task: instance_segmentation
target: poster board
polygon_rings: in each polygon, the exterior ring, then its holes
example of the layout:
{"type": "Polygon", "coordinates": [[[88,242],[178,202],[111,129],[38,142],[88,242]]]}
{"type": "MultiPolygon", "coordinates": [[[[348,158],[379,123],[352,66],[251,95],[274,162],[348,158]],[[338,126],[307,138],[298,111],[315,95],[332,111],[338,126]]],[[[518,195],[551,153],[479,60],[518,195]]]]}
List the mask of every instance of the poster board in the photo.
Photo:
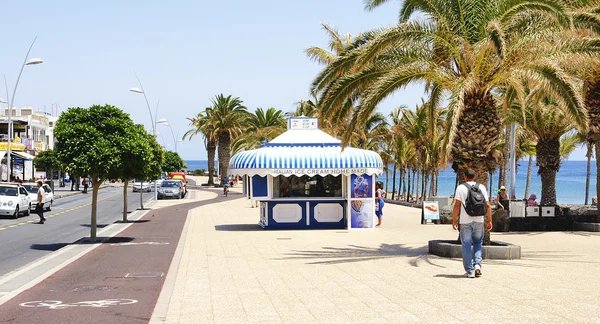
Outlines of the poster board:
{"type": "Polygon", "coordinates": [[[374,196],[375,191],[374,180],[374,176],[364,174],[362,175],[351,174],[349,178],[348,191],[348,229],[370,229],[374,228],[375,207],[374,196]]]}
{"type": "Polygon", "coordinates": [[[424,218],[425,221],[430,220],[439,220],[440,218],[438,201],[425,201],[424,200],[422,209],[424,218]]]}

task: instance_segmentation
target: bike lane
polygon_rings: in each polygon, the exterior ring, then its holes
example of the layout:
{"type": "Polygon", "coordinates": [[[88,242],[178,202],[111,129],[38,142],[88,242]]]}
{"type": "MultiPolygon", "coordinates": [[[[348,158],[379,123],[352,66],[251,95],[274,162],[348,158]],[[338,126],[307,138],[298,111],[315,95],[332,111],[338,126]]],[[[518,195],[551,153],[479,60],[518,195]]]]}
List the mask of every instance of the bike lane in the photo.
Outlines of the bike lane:
{"type": "Polygon", "coordinates": [[[0,323],[148,323],[152,314],[178,243],[189,210],[212,202],[212,200],[205,200],[152,210],[134,224],[114,237],[107,240],[98,247],[57,272],[32,288],[23,292],[0,306],[0,323]]]}

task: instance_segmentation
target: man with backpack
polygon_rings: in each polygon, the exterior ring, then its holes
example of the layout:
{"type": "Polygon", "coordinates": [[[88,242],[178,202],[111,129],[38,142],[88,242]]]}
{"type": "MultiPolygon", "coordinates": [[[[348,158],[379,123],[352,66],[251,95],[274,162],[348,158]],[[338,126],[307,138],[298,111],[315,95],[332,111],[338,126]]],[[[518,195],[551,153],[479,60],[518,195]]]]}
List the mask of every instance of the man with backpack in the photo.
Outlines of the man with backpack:
{"type": "Polygon", "coordinates": [[[459,213],[460,215],[460,237],[462,244],[462,249],[463,265],[466,272],[464,276],[472,278],[481,276],[482,245],[484,234],[484,216],[487,215],[487,221],[485,224],[485,231],[491,231],[492,225],[491,206],[487,198],[488,194],[486,188],[481,184],[475,182],[475,174],[474,170],[469,168],[464,173],[464,178],[465,182],[457,187],[455,194],[455,202],[453,212],[453,222],[452,226],[455,230],[459,228],[459,213]],[[473,245],[473,254],[470,246],[473,245]]]}

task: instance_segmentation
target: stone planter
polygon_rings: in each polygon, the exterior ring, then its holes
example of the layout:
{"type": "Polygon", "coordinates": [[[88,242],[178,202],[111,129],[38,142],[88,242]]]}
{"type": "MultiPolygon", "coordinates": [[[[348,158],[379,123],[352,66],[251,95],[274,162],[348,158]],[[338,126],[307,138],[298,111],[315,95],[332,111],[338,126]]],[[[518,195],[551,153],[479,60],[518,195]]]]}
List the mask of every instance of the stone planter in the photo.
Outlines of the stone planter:
{"type": "MultiPolygon", "coordinates": [[[[501,242],[492,242],[492,244],[487,246],[483,246],[483,252],[482,250],[483,259],[495,259],[504,260],[521,259],[521,247],[519,246],[501,242]]],[[[443,257],[456,258],[462,258],[462,245],[455,240],[433,240],[428,243],[429,249],[429,253],[432,254],[443,257]]]]}

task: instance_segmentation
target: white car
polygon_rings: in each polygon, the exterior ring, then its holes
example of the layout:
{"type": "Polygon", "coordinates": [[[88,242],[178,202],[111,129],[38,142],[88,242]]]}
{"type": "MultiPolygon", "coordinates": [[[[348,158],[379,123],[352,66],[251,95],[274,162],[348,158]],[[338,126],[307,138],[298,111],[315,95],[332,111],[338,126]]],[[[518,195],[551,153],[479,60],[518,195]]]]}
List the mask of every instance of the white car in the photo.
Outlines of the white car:
{"type": "Polygon", "coordinates": [[[133,185],[133,192],[140,192],[138,191],[146,192],[150,192],[151,190],[151,184],[148,182],[144,181],[134,180],[133,185]]]}
{"type": "MultiPolygon", "coordinates": [[[[37,197],[38,189],[37,184],[33,183],[27,183],[22,185],[29,194],[30,199],[33,206],[37,205],[37,197]]],[[[44,210],[50,211],[53,204],[53,194],[51,189],[48,184],[43,184],[42,186],[45,192],[45,197],[44,210]]]]}
{"type": "Polygon", "coordinates": [[[21,214],[28,216],[31,211],[31,199],[29,198],[29,194],[24,187],[18,184],[6,183],[2,183],[0,186],[0,215],[9,215],[16,219],[21,214]]]}
{"type": "MultiPolygon", "coordinates": [[[[165,180],[161,179],[154,180],[156,181],[156,188],[160,188],[162,184],[162,182],[165,180]]],[[[153,181],[149,183],[151,188],[151,191],[154,191],[155,189],[154,181],[153,181]]]]}

